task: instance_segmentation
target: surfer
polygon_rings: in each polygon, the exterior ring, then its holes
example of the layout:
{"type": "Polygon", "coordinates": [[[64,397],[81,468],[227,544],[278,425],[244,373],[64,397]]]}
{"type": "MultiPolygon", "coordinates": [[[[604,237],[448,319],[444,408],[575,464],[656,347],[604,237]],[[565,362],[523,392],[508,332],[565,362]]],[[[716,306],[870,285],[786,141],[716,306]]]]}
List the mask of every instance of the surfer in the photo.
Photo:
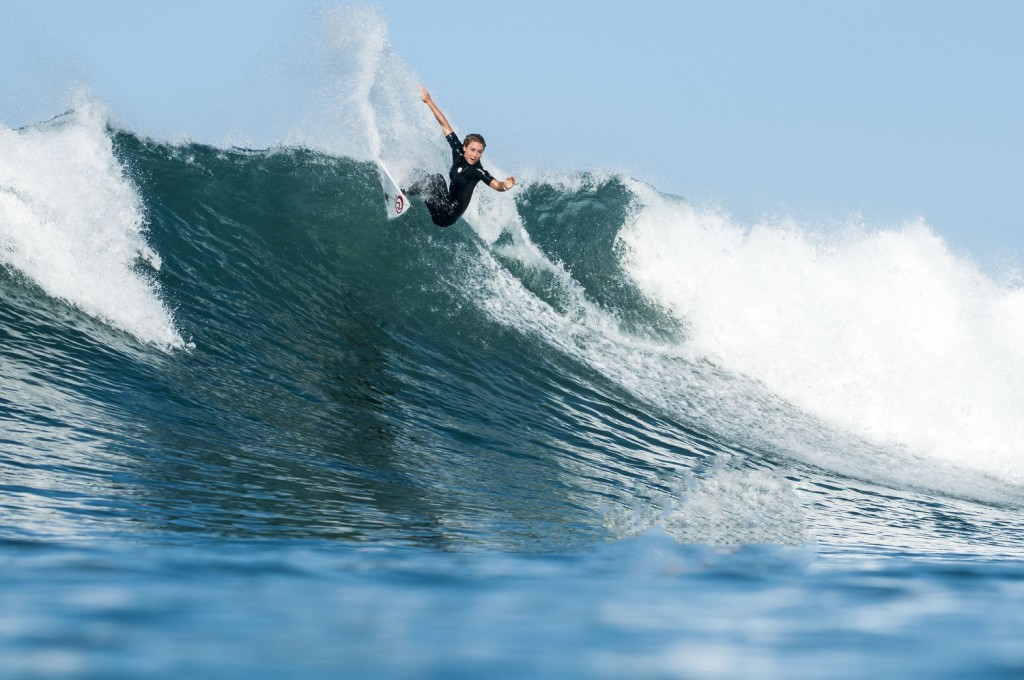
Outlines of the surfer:
{"type": "Polygon", "coordinates": [[[479,162],[487,143],[480,134],[467,134],[465,142],[460,141],[443,114],[434,102],[426,89],[420,85],[420,95],[423,102],[428,105],[439,124],[452,150],[453,163],[449,171],[450,186],[446,184],[441,173],[433,174],[416,182],[405,192],[409,195],[425,194],[425,201],[434,223],[441,227],[448,227],[455,223],[468,207],[476,184],[481,181],[496,191],[509,191],[517,181],[511,176],[502,181],[495,179],[479,162]]]}

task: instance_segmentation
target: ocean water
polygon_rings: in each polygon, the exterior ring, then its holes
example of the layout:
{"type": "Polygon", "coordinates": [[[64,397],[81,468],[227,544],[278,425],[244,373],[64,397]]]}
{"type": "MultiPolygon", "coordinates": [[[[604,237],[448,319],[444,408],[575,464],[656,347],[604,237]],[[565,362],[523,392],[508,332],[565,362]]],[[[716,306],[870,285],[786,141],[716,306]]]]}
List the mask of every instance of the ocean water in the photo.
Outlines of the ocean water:
{"type": "MultiPolygon", "coordinates": [[[[52,120],[0,134],[0,676],[14,678],[567,678],[1021,678],[1024,670],[1024,297],[1017,278],[984,271],[921,222],[883,229],[855,223],[827,228],[782,221],[747,226],[614,172],[526,177],[512,195],[480,191],[464,221],[449,230],[435,229],[421,204],[400,220],[386,220],[376,165],[390,138],[432,139],[397,93],[415,83],[374,31],[337,48],[352,59],[342,99],[369,135],[331,138],[309,125],[277,147],[259,150],[157,140],[114,124],[98,104],[86,101],[52,120]]],[[[386,161],[400,178],[444,162],[443,141],[386,161]]]]}

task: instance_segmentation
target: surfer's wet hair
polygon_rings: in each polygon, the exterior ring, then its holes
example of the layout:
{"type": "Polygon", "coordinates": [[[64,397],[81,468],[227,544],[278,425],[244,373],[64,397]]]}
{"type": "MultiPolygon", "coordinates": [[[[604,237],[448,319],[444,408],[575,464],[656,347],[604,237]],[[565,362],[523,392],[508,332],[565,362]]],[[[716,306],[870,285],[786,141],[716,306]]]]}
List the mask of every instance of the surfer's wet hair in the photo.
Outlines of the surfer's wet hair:
{"type": "Polygon", "coordinates": [[[475,133],[469,133],[465,138],[464,143],[464,147],[469,145],[472,142],[477,142],[481,144],[486,149],[486,143],[482,135],[475,133]]]}

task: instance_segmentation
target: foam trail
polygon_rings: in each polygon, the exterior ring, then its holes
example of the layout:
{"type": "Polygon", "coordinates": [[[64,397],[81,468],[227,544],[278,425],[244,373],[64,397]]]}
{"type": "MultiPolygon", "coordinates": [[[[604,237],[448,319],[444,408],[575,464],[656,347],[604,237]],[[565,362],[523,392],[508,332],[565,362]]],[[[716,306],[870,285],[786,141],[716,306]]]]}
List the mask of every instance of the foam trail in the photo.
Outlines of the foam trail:
{"type": "Polygon", "coordinates": [[[659,493],[654,502],[634,508],[607,509],[604,516],[605,526],[617,537],[637,535],[658,525],[682,543],[725,545],[768,544],[803,545],[813,538],[806,515],[793,484],[779,473],[767,470],[735,470],[719,466],[713,473],[700,476],[686,474],[666,493],[659,493]]]}
{"type": "Polygon", "coordinates": [[[74,112],[51,123],[16,131],[0,127],[0,262],[22,273],[49,294],[144,341],[164,347],[182,347],[184,343],[176,331],[171,315],[164,305],[150,276],[143,272],[140,263],[158,270],[161,261],[145,242],[142,202],[116,160],[106,129],[106,117],[92,104],[80,99],[74,112]]]}

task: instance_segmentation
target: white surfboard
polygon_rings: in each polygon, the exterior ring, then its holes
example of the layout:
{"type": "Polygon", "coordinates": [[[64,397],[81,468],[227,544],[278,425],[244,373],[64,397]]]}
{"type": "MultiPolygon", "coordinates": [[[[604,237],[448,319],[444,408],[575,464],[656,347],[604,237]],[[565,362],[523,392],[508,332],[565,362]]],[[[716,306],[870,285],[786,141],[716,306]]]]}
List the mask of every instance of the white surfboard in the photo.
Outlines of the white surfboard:
{"type": "Polygon", "coordinates": [[[378,161],[382,183],[386,199],[386,209],[388,218],[393,219],[399,217],[407,212],[410,206],[409,200],[402,191],[382,162],[378,161]]]}

